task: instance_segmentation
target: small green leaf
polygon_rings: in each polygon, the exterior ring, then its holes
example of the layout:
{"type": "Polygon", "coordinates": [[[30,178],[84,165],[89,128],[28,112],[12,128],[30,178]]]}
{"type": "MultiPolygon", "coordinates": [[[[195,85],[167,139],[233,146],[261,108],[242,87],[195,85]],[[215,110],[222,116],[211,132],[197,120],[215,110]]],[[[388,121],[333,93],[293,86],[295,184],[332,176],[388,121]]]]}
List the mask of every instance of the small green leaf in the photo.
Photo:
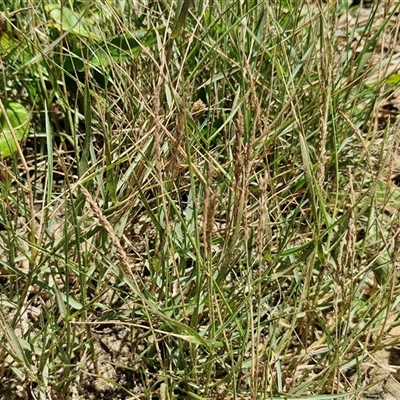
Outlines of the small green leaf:
{"type": "Polygon", "coordinates": [[[400,81],[400,74],[392,74],[386,79],[386,83],[391,85],[395,85],[399,83],[400,81]]]}
{"type": "Polygon", "coordinates": [[[12,129],[12,131],[3,114],[0,117],[0,125],[1,129],[0,136],[0,157],[3,158],[8,157],[16,151],[17,145],[14,139],[14,134],[17,141],[23,140],[27,136],[28,131],[30,116],[29,112],[23,106],[15,102],[11,102],[6,105],[6,112],[12,129]]]}

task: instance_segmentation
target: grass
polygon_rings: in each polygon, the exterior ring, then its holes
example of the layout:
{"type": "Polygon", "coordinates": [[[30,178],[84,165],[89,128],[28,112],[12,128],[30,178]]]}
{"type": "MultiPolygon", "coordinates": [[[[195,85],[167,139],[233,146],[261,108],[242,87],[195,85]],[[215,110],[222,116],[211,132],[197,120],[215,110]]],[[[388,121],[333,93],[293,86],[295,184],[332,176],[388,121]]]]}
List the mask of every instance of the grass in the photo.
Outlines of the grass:
{"type": "MultiPolygon", "coordinates": [[[[365,17],[342,1],[320,5],[292,0],[270,3],[259,1],[178,1],[140,2],[63,2],[63,7],[45,2],[12,1],[1,4],[7,21],[0,37],[3,115],[15,101],[29,112],[27,140],[19,144],[13,156],[1,161],[0,244],[2,251],[0,285],[0,360],[1,398],[89,399],[93,398],[292,399],[361,398],[370,383],[368,366],[375,351],[397,345],[389,330],[398,324],[398,189],[395,185],[399,123],[384,114],[383,103],[393,101],[399,76],[394,73],[398,7],[374,6],[365,17]]],[[[14,121],[5,122],[3,133],[16,140],[14,121]]]]}

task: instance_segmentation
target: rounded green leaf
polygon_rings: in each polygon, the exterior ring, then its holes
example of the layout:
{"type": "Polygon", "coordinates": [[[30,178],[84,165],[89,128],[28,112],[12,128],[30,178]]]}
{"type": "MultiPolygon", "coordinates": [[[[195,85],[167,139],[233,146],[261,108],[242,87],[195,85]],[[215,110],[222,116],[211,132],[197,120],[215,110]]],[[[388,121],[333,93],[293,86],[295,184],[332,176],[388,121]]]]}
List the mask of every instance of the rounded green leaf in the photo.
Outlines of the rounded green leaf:
{"type": "Polygon", "coordinates": [[[26,108],[18,103],[14,102],[11,102],[6,105],[6,112],[10,125],[8,124],[6,119],[2,113],[0,117],[0,125],[1,129],[0,136],[0,157],[3,158],[8,157],[16,151],[17,147],[15,140],[19,141],[25,138],[28,131],[30,115],[26,108]]]}

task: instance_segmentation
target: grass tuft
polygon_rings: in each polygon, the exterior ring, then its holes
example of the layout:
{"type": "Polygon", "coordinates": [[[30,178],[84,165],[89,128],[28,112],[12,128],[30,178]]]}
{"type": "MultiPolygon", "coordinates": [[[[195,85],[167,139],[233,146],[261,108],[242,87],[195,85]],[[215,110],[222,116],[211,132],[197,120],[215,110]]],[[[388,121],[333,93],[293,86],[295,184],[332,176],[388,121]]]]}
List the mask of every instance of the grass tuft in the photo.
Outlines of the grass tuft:
{"type": "Polygon", "coordinates": [[[383,348],[389,352],[397,345],[398,305],[399,216],[397,86],[398,4],[349,6],[348,2],[321,3],[292,0],[276,2],[246,1],[73,2],[61,4],[33,1],[31,9],[18,0],[4,3],[0,17],[1,87],[1,135],[14,139],[16,152],[0,160],[0,398],[28,397],[85,399],[107,397],[132,399],[153,398],[313,399],[360,398],[375,385],[368,367],[383,348]],[[18,102],[28,134],[9,115],[18,102]]]}

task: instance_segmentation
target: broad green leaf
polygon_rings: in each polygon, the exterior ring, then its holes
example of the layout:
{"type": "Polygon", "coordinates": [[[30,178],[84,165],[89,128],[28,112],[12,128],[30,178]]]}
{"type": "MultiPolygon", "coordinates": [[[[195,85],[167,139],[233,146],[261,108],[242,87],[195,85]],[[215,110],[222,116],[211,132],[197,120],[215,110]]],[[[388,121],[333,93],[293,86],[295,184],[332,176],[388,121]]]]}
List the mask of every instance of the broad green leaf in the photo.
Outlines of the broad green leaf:
{"type": "MultiPolygon", "coordinates": [[[[151,46],[156,40],[156,35],[155,30],[140,30],[128,35],[127,34],[114,37],[108,42],[101,46],[96,45],[92,47],[91,52],[94,55],[88,59],[85,57],[83,48],[63,54],[62,60],[63,58],[62,68],[69,72],[84,71],[85,65],[91,68],[98,68],[102,69],[114,62],[122,62],[129,59],[133,56],[139,54],[142,48],[151,46]]],[[[61,66],[61,57],[55,57],[56,62],[61,66]]]]}
{"type": "Polygon", "coordinates": [[[378,180],[376,187],[376,193],[375,191],[376,199],[390,212],[394,212],[398,210],[400,203],[400,191],[396,185],[388,185],[384,182],[378,180]]]}
{"type": "Polygon", "coordinates": [[[4,55],[10,52],[14,45],[12,39],[10,39],[8,34],[6,33],[2,33],[4,34],[0,35],[0,54],[3,55],[4,55]]]}
{"type": "Polygon", "coordinates": [[[58,56],[54,57],[54,61],[65,70],[69,72],[83,72],[85,68],[85,58],[83,57],[82,50],[78,50],[76,51],[71,51],[67,53],[63,53],[62,56],[58,56]],[[60,63],[62,59],[62,64],[60,63]]]}
{"type": "Polygon", "coordinates": [[[59,30],[70,31],[79,36],[93,39],[100,40],[99,36],[94,33],[92,29],[89,28],[90,24],[86,23],[82,16],[72,10],[65,7],[61,7],[56,4],[50,4],[45,6],[45,8],[53,19],[55,24],[55,27],[59,30]]]}
{"type": "Polygon", "coordinates": [[[90,60],[90,65],[94,67],[99,67],[102,69],[106,66],[110,65],[113,61],[118,63],[126,61],[139,54],[143,48],[152,46],[151,45],[155,42],[157,37],[154,29],[149,30],[139,30],[129,34],[119,35],[114,37],[102,46],[97,48],[90,60]]]}
{"type": "Polygon", "coordinates": [[[17,141],[19,141],[25,138],[28,131],[30,116],[29,112],[25,108],[25,107],[15,102],[11,102],[6,105],[7,115],[11,125],[12,132],[3,114],[0,117],[0,125],[1,129],[0,136],[0,157],[3,158],[8,157],[16,151],[17,145],[14,139],[13,132],[17,141]]]}
{"type": "Polygon", "coordinates": [[[157,37],[156,33],[154,29],[147,30],[140,30],[133,32],[129,35],[127,34],[115,36],[107,45],[107,49],[106,52],[109,53],[114,60],[118,61],[134,54],[138,54],[145,47],[149,47],[156,41],[157,37]]]}

